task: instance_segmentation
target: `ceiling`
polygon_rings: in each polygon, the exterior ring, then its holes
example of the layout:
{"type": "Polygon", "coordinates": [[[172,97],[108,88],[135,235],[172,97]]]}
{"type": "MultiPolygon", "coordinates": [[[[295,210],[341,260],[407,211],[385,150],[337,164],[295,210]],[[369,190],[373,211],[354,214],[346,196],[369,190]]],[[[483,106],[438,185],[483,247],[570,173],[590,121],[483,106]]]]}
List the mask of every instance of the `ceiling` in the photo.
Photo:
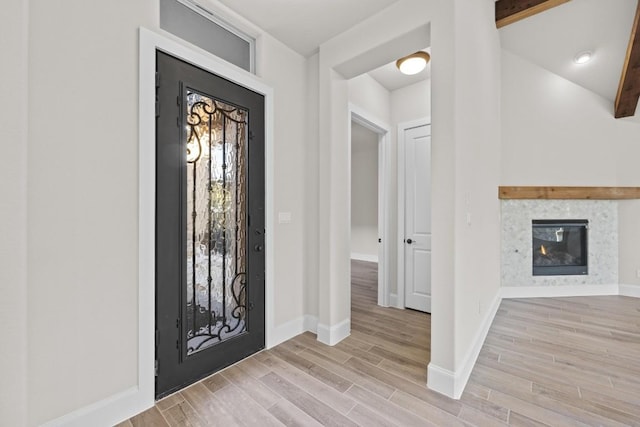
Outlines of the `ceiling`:
{"type": "Polygon", "coordinates": [[[350,28],[394,3],[399,0],[249,0],[219,0],[224,5],[247,19],[302,55],[308,57],[317,51],[319,45],[350,28]]]}
{"type": "Polygon", "coordinates": [[[638,0],[573,0],[559,6],[504,27],[500,29],[501,44],[503,48],[600,95],[611,101],[615,99],[638,0]],[[593,58],[589,63],[581,65],[575,64],[573,60],[580,51],[593,51],[593,58]]]}
{"type": "MultiPolygon", "coordinates": [[[[636,6],[637,0],[573,0],[559,6],[504,27],[500,29],[500,37],[503,48],[594,92],[610,100],[615,98],[636,6]],[[573,62],[576,53],[591,49],[594,54],[592,61],[584,65],[578,65],[573,62]]],[[[398,1],[393,0],[218,0],[223,4],[263,29],[302,55],[308,57],[316,52],[319,45],[398,1]]],[[[430,77],[430,68],[415,76],[404,76],[397,71],[394,64],[390,63],[371,72],[371,76],[391,91],[410,85],[430,77]]]]}

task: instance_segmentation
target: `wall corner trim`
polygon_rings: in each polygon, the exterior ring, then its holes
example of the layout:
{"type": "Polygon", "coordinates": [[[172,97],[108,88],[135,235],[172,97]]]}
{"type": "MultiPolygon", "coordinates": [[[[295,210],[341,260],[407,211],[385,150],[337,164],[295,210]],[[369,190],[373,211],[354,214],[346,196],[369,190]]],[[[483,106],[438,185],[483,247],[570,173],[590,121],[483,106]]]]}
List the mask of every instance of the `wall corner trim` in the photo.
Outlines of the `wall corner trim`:
{"type": "Polygon", "coordinates": [[[269,349],[274,347],[287,340],[304,332],[305,328],[304,329],[305,320],[303,316],[297,318],[278,326],[275,326],[267,337],[266,348],[269,349]]]}
{"type": "Polygon", "coordinates": [[[317,325],[317,337],[318,341],[330,346],[334,346],[335,345],[350,335],[350,317],[330,327],[328,325],[320,324],[317,325]]]}
{"type": "Polygon", "coordinates": [[[456,398],[454,393],[455,387],[455,373],[451,371],[438,366],[433,363],[429,363],[427,370],[427,387],[432,390],[451,398],[456,398]]]}
{"type": "Polygon", "coordinates": [[[454,393],[453,398],[459,399],[464,390],[480,352],[484,344],[485,340],[502,300],[501,291],[502,290],[498,289],[482,321],[481,326],[475,337],[472,345],[465,356],[463,360],[460,368],[456,370],[453,389],[454,393]]]}
{"type": "Polygon", "coordinates": [[[318,323],[318,317],[311,315],[304,315],[278,326],[274,327],[270,336],[267,337],[267,343],[266,348],[269,349],[274,347],[292,338],[305,332],[317,333],[318,323]]]}
{"type": "Polygon", "coordinates": [[[317,334],[318,326],[318,320],[317,316],[309,315],[304,315],[304,322],[303,320],[304,331],[309,332],[316,334],[317,334]]]}
{"type": "Polygon", "coordinates": [[[475,337],[472,345],[465,356],[459,368],[454,372],[445,369],[431,363],[428,366],[428,381],[427,386],[431,389],[454,399],[459,399],[464,390],[485,340],[502,299],[500,289],[498,289],[487,312],[475,337]]]}

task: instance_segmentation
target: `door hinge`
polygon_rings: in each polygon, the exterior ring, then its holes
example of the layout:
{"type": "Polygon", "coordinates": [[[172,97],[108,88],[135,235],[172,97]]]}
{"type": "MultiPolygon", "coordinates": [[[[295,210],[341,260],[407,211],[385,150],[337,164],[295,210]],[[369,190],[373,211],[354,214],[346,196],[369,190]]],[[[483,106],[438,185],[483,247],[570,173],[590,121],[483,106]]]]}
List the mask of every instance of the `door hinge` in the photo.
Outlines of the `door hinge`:
{"type": "Polygon", "coordinates": [[[158,96],[158,89],[160,86],[160,73],[156,71],[155,76],[155,86],[156,90],[155,107],[155,116],[159,118],[160,112],[160,104],[158,96]]]}
{"type": "Polygon", "coordinates": [[[378,238],[378,243],[381,243],[382,241],[382,239],[380,238],[378,238]]]}
{"type": "Polygon", "coordinates": [[[154,367],[154,374],[157,378],[158,374],[158,360],[155,360],[154,367]]]}

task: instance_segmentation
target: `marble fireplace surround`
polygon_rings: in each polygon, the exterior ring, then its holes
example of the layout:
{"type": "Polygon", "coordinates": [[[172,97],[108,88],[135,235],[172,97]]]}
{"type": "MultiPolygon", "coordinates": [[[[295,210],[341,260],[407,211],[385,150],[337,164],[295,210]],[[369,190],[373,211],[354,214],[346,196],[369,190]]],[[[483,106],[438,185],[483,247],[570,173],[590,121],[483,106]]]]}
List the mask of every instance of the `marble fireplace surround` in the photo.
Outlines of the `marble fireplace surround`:
{"type": "Polygon", "coordinates": [[[618,283],[618,209],[616,200],[503,200],[501,204],[502,232],[501,240],[502,248],[502,261],[501,278],[502,286],[548,286],[571,285],[605,285],[618,283]],[[578,219],[588,219],[588,275],[532,276],[532,220],[549,220],[552,219],[559,220],[578,219]]]}
{"type": "Polygon", "coordinates": [[[526,289],[539,289],[548,293],[560,295],[612,293],[617,293],[618,279],[618,200],[640,198],[640,187],[499,187],[499,195],[501,202],[501,282],[503,293],[519,294],[526,289]],[[587,275],[551,276],[532,276],[532,221],[536,219],[585,219],[589,220],[588,241],[588,265],[589,271],[587,275]]]}

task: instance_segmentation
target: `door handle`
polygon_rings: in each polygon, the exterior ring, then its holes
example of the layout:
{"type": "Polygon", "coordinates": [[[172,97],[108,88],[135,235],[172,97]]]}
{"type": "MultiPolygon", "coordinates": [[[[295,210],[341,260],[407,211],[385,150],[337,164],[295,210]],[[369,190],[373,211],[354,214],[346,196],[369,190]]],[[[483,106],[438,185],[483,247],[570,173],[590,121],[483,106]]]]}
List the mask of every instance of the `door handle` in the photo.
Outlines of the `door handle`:
{"type": "Polygon", "coordinates": [[[414,241],[410,238],[408,239],[406,239],[406,243],[408,244],[412,244],[413,242],[414,241]]]}

